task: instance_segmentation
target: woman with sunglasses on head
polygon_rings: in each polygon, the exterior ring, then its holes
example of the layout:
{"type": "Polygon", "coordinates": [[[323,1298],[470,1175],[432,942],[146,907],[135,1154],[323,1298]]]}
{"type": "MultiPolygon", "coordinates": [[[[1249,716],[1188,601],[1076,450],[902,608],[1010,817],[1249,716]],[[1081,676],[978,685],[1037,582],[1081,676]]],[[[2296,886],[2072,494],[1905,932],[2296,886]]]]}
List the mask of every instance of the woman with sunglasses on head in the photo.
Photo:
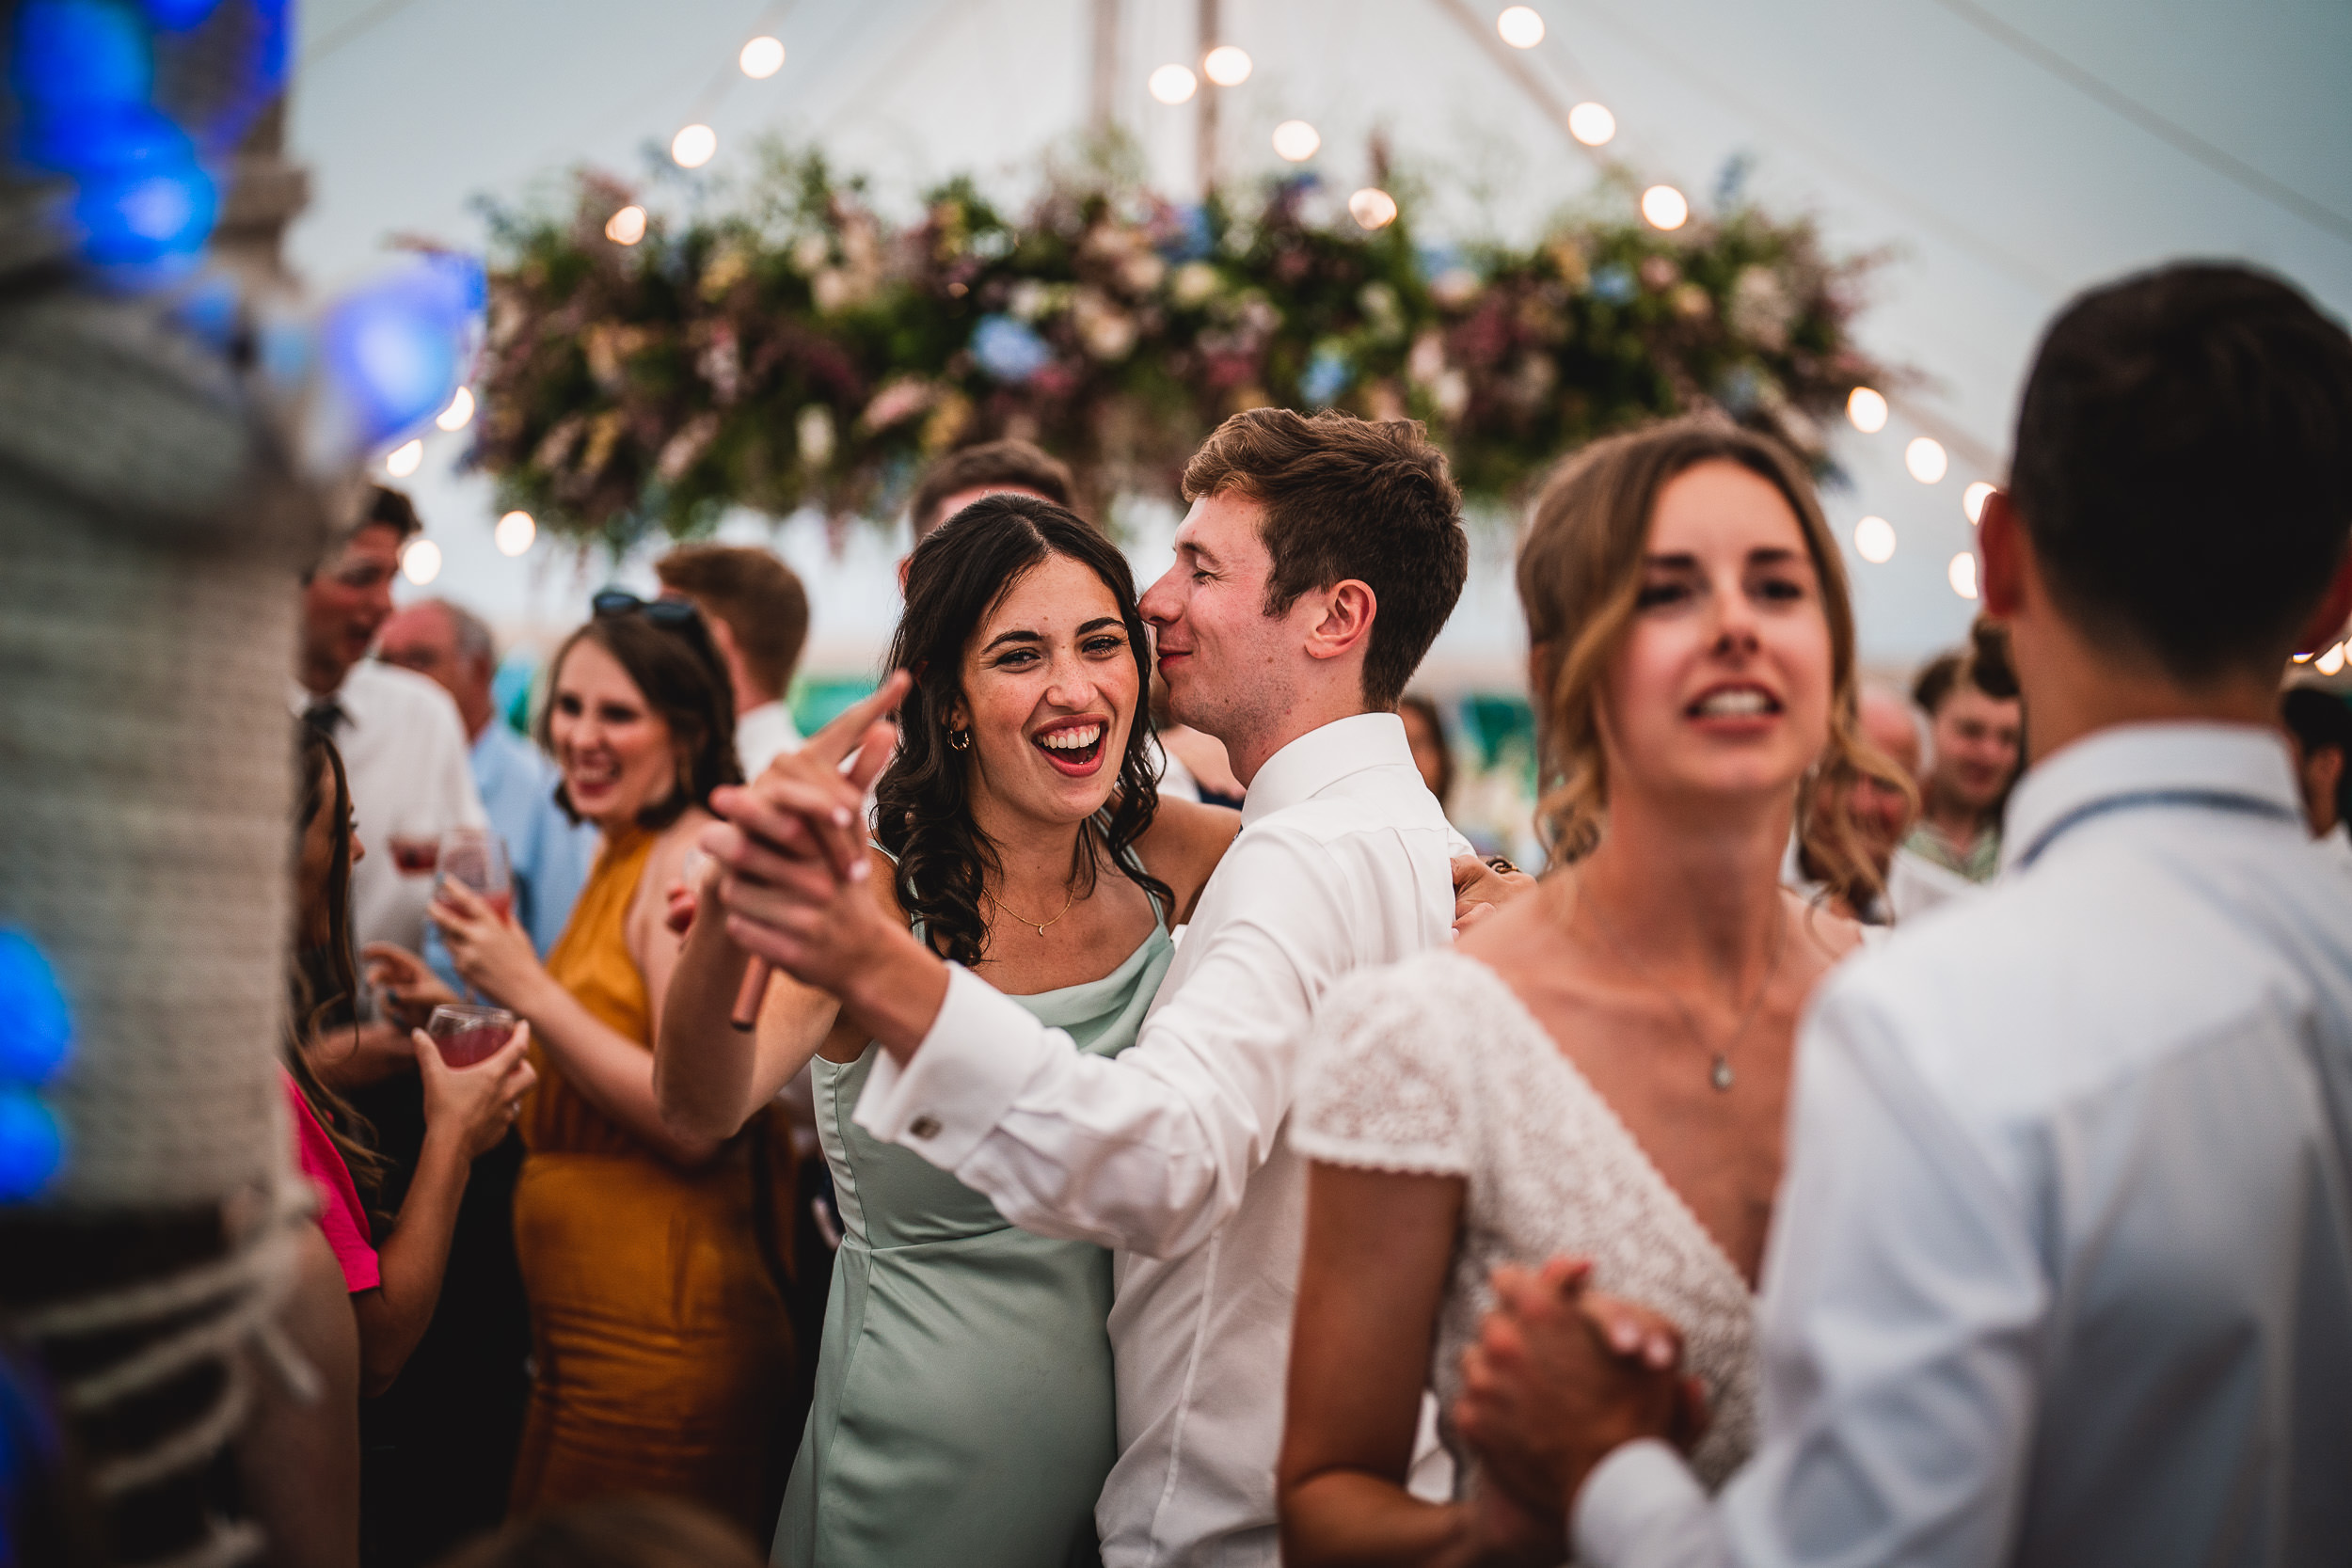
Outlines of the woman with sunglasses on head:
{"type": "MultiPolygon", "coordinates": [[[[728,1022],[747,964],[707,885],[678,971],[658,1053],[661,1102],[678,1124],[720,1134],[765,1103],[813,1056],[818,1115],[846,1232],[834,1275],[813,1405],[776,1533],[775,1561],[818,1568],[1051,1568],[1096,1560],[1093,1506],[1115,1456],[1107,1252],[1016,1229],[982,1196],[912,1151],[877,1141],[852,1119],[880,1049],[836,1022],[834,998],[776,974],[749,1038],[728,1022]]],[[[1151,657],[1128,565],[1105,539],[1063,508],[1031,497],[997,494],[977,501],[923,540],[911,558],[890,667],[910,673],[897,753],[881,778],[866,881],[883,916],[997,987],[1088,1052],[1110,1056],[1131,1044],[1173,952],[1170,937],[1237,829],[1236,813],[1160,797],[1145,705],[1151,657]]],[[[908,677],[901,673],[765,777],[834,766],[908,677]]],[[[723,795],[722,807],[751,822],[756,803],[723,795]]]]}
{"type": "MultiPolygon", "coordinates": [[[[663,891],[681,878],[714,789],[739,783],[728,675],[693,607],[609,591],[596,595],[594,616],[561,645],[538,736],[562,769],[558,804],[601,830],[601,851],[566,927],[542,965],[527,933],[462,886],[445,880],[430,911],[465,982],[530,1022],[540,1080],[519,1120],[527,1152],[515,1200],[516,1243],[532,1322],[535,1380],[511,1497],[516,1513],[619,1494],[655,1493],[696,1499],[755,1531],[767,1528],[773,1428],[790,1384],[791,1335],[771,1263],[768,1157],[789,1147],[759,1127],[747,1135],[682,1136],[663,1120],[654,1096],[652,1046],[679,944],[666,926],[663,891]]],[[[414,974],[398,1001],[420,1006],[430,983],[414,974]]]]}

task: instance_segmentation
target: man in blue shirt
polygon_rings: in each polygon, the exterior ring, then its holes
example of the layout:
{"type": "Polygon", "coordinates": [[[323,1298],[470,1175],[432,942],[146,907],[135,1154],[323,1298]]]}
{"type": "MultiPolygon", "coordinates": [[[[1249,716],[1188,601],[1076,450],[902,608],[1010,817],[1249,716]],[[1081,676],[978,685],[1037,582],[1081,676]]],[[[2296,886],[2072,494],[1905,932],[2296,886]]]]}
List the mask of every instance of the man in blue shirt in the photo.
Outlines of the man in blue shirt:
{"type": "MultiPolygon", "coordinates": [[[[494,831],[504,840],[512,865],[516,917],[543,958],[564,928],[596,852],[597,834],[592,824],[569,822],[554,801],[557,770],[537,748],[500,720],[491,692],[497,659],[490,630],[477,615],[447,600],[436,598],[414,603],[395,612],[383,626],[378,657],[428,677],[451,692],[468,733],[471,770],[494,831]]],[[[423,956],[444,981],[463,990],[436,929],[428,924],[423,956]]]]}

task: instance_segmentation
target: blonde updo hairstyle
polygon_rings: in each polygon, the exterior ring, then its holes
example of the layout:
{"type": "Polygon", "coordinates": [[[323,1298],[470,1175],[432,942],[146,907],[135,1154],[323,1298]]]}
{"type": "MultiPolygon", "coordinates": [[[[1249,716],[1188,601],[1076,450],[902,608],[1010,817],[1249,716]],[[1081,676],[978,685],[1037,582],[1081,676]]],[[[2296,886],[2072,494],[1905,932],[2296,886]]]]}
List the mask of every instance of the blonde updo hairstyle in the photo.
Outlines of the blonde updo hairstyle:
{"type": "Polygon", "coordinates": [[[1544,788],[1539,816],[1555,864],[1574,863],[1596,848],[1605,831],[1609,784],[1598,723],[1604,676],[1634,616],[1656,501],[1669,482],[1702,463],[1732,462],[1774,485],[1797,518],[1818,578],[1833,651],[1830,734],[1822,754],[1799,785],[1795,817],[1810,863],[1827,869],[1830,891],[1856,909],[1881,890],[1879,875],[1844,812],[1830,813],[1826,828],[1808,826],[1812,792],[1841,788],[1865,775],[1900,788],[1916,804],[1916,789],[1899,767],[1862,737],[1858,728],[1854,627],[1843,562],[1806,473],[1782,447],[1718,418],[1692,416],[1596,441],[1559,463],[1538,494],[1518,558],[1517,579],[1527,625],[1544,788]]]}

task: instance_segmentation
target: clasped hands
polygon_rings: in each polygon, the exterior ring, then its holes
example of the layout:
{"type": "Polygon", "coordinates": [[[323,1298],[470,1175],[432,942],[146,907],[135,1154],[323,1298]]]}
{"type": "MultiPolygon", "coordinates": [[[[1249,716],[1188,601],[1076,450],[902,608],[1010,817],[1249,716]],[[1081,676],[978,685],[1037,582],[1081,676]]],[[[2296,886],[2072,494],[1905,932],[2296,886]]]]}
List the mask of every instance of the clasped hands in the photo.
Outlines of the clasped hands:
{"type": "Polygon", "coordinates": [[[1507,1264],[1492,1272],[1494,1305],[1461,1362],[1462,1390],[1453,1411],[1455,1428],[1479,1461],[1483,1481],[1502,1495],[1489,1500],[1489,1510],[1517,1511],[1565,1532],[1577,1493],[1591,1472],[1614,1448],[1644,1437],[1662,1438],[1687,1452],[1703,1435],[1708,1417],[1698,1380],[1683,1373],[1681,1336],[1672,1323],[1651,1309],[1591,1290],[1588,1261],[1557,1258],[1535,1271],[1507,1264]]]}
{"type": "Polygon", "coordinates": [[[723,820],[705,830],[699,843],[716,863],[710,879],[695,894],[714,893],[736,945],[786,970],[802,982],[840,995],[880,943],[913,939],[872,895],[865,817],[865,791],[892,756],[897,733],[888,717],[911,688],[911,675],[898,670],[872,693],[810,736],[800,750],[775,758],[754,783],[714,790],[710,808],[723,820]]]}

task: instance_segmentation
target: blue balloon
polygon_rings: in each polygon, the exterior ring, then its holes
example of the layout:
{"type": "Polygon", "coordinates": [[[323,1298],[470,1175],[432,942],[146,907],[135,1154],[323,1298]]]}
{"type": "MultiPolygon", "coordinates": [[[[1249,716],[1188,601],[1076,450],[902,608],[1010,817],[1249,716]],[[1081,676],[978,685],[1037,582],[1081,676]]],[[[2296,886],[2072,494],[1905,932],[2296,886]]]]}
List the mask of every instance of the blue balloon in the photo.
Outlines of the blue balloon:
{"type": "Polygon", "coordinates": [[[142,104],[149,99],[153,80],[152,55],[145,29],[135,10],[105,0],[29,0],[17,14],[11,54],[9,79],[19,101],[30,108],[56,113],[142,104]]]}
{"type": "Polygon", "coordinates": [[[62,1132],[50,1109],[27,1090],[0,1088],[0,1204],[23,1201],[39,1194],[63,1164],[64,1142],[62,1132]]]}
{"type": "Polygon", "coordinates": [[[187,31],[201,24],[218,8],[221,0],[143,0],[144,8],[158,29],[168,32],[187,31]]]}
{"type": "Polygon", "coordinates": [[[354,415],[354,438],[362,446],[375,446],[445,406],[459,381],[465,344],[486,294],[486,277],[481,262],[473,257],[439,254],[420,258],[334,303],[322,324],[319,345],[324,370],[354,415]]]}
{"type": "Polygon", "coordinates": [[[993,314],[982,318],[976,327],[970,346],[976,360],[988,374],[999,381],[1014,384],[1025,383],[1051,363],[1053,356],[1050,347],[1028,325],[1009,315],[993,314]]]}
{"type": "Polygon", "coordinates": [[[72,1030],[68,1004],[47,959],[26,935],[12,929],[0,929],[0,1082],[45,1084],[63,1064],[70,1051],[72,1030]]]}

